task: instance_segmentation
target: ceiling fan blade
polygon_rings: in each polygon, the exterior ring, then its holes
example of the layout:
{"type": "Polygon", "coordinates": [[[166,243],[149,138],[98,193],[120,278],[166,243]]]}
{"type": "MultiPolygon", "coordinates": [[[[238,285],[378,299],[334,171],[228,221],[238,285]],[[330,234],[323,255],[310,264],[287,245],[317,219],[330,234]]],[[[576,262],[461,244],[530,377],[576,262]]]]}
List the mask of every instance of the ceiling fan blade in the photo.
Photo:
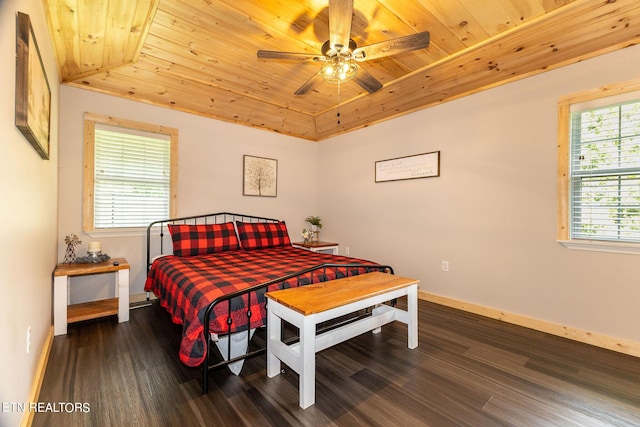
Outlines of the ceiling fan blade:
{"type": "Polygon", "coordinates": [[[353,12],[353,0],[329,0],[329,34],[330,48],[339,51],[348,50],[351,30],[351,24],[353,12]]]}
{"type": "Polygon", "coordinates": [[[306,82],[299,88],[295,91],[294,95],[305,95],[314,88],[318,86],[323,80],[321,74],[321,70],[315,74],[306,82]]]}
{"type": "Polygon", "coordinates": [[[369,93],[373,93],[377,91],[383,87],[382,83],[380,82],[363,68],[362,66],[359,66],[356,74],[354,78],[354,81],[369,93]]]}
{"type": "Polygon", "coordinates": [[[363,61],[380,58],[400,53],[424,48],[428,47],[430,39],[430,35],[428,31],[417,33],[412,35],[400,37],[362,47],[356,48],[353,52],[353,58],[357,61],[363,61]]]}
{"type": "Polygon", "coordinates": [[[263,59],[280,59],[289,60],[310,61],[319,62],[326,61],[326,57],[316,54],[301,53],[289,52],[273,51],[265,50],[257,50],[257,57],[263,59]]]}

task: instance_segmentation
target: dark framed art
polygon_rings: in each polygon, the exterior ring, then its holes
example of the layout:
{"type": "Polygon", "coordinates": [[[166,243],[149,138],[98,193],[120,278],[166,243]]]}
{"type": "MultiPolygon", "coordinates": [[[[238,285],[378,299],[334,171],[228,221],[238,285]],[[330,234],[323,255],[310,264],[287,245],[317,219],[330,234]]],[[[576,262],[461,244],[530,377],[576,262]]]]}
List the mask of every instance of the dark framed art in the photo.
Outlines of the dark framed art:
{"type": "Polygon", "coordinates": [[[43,159],[49,159],[50,153],[50,129],[51,93],[49,84],[29,16],[18,11],[16,21],[16,65],[15,124],[43,159]]]}
{"type": "Polygon", "coordinates": [[[436,177],[440,176],[440,150],[434,152],[426,153],[385,160],[375,162],[375,183],[402,180],[436,177]]]}
{"type": "Polygon", "coordinates": [[[243,195],[250,196],[277,197],[277,160],[267,158],[244,155],[243,164],[243,195]]]}

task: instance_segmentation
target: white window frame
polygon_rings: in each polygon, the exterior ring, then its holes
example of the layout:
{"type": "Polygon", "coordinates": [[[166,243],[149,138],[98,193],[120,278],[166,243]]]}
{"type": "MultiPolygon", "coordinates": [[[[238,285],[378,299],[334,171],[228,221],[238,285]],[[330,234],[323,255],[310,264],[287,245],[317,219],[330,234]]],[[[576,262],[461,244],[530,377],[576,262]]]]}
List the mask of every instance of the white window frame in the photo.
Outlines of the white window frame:
{"type": "Polygon", "coordinates": [[[94,214],[95,144],[95,135],[96,125],[104,125],[112,127],[128,129],[137,131],[154,133],[168,136],[170,141],[170,180],[169,217],[175,217],[177,212],[177,181],[178,159],[178,130],[164,126],[150,124],[91,113],[84,113],[84,174],[83,197],[83,231],[92,236],[107,234],[109,235],[120,234],[142,233],[145,227],[132,227],[126,228],[120,227],[95,229],[94,214]]]}
{"type": "Polygon", "coordinates": [[[560,99],[558,103],[558,155],[557,198],[558,202],[557,223],[557,241],[569,249],[632,254],[640,255],[640,243],[599,240],[571,239],[570,227],[571,203],[570,173],[571,125],[571,109],[573,105],[601,100],[605,98],[610,98],[611,102],[603,102],[607,104],[613,104],[619,102],[633,92],[640,91],[640,78],[629,81],[623,82],[567,96],[560,99]]]}

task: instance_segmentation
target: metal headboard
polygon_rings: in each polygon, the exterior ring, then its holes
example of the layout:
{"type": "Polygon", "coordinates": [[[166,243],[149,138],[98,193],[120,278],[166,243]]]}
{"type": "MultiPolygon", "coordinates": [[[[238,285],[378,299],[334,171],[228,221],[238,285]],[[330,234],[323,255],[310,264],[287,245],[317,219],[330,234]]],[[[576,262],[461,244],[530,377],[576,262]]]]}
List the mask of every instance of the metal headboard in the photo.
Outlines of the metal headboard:
{"type": "MultiPolygon", "coordinates": [[[[173,218],[155,221],[148,225],[146,239],[147,237],[147,274],[149,270],[152,262],[152,238],[155,245],[156,237],[160,241],[156,244],[159,248],[159,252],[154,252],[154,256],[165,255],[165,244],[164,240],[165,232],[168,224],[216,224],[239,221],[244,222],[277,222],[281,220],[276,219],[243,214],[224,212],[213,213],[173,218]]],[[[172,246],[168,245],[167,253],[172,251],[172,246]]]]}

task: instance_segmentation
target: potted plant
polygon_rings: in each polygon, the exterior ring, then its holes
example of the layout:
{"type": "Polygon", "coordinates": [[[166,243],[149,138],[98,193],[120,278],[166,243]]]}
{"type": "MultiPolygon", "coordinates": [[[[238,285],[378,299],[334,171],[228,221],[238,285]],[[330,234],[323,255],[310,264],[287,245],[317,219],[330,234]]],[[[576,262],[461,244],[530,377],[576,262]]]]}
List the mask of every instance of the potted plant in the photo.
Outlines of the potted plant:
{"type": "Polygon", "coordinates": [[[321,220],[319,216],[310,216],[305,219],[306,223],[307,222],[318,229],[320,229],[322,228],[322,224],[321,220]]]}
{"type": "MultiPolygon", "coordinates": [[[[323,228],[322,227],[322,223],[321,220],[319,216],[310,216],[305,219],[305,221],[311,225],[311,230],[309,231],[313,234],[312,235],[308,240],[316,242],[320,241],[319,240],[319,229],[323,228]]],[[[306,230],[303,230],[304,234],[306,230]]]]}

